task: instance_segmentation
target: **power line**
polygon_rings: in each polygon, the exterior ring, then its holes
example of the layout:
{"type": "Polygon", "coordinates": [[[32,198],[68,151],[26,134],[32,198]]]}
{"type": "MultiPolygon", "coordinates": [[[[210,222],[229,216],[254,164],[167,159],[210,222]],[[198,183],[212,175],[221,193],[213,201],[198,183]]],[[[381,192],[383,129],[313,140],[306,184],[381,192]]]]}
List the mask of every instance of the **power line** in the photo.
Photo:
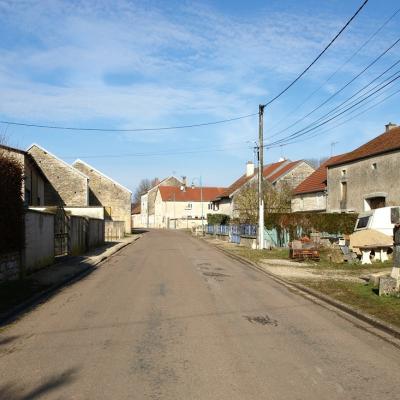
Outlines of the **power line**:
{"type": "Polygon", "coordinates": [[[113,129],[115,128],[95,128],[73,127],[64,126],[48,125],[43,125],[31,123],[26,123],[11,121],[0,120],[0,123],[17,126],[32,127],[46,129],[52,129],[74,131],[82,131],[105,132],[140,132],[159,131],[163,131],[181,129],[200,127],[213,125],[226,123],[243,119],[251,117],[258,115],[258,113],[253,113],[228,119],[185,125],[169,126],[165,127],[143,128],[113,129]]]}
{"type": "MultiPolygon", "coordinates": [[[[373,60],[357,74],[338,90],[331,95],[321,103],[305,115],[294,122],[285,128],[272,134],[272,136],[277,136],[282,133],[286,131],[311,115],[322,107],[329,102],[335,97],[349,86],[369,69],[374,65],[385,55],[400,42],[400,37],[387,48],[373,60]]],[[[389,69],[384,72],[386,72],[396,65],[398,63],[394,63],[389,69]]]]}
{"type": "MultiPolygon", "coordinates": [[[[307,129],[307,127],[295,132],[288,136],[274,142],[269,145],[280,144],[284,142],[289,139],[296,138],[305,135],[305,134],[314,130],[328,123],[342,115],[364,101],[371,97],[375,94],[382,90],[386,87],[391,84],[395,81],[400,78],[400,74],[394,78],[380,88],[371,93],[367,96],[357,102],[346,109],[336,114],[332,117],[326,120],[311,128],[307,129]]],[[[315,122],[309,125],[309,126],[313,125],[315,122]]]]}
{"type": "Polygon", "coordinates": [[[331,46],[338,38],[351,23],[361,11],[368,2],[370,0],[365,0],[358,9],[334,37],[330,42],[308,66],[285,88],[274,97],[265,104],[264,103],[264,107],[268,106],[282,96],[286,92],[298,81],[304,76],[307,72],[322,56],[331,46]]]}
{"type": "Polygon", "coordinates": [[[388,18],[384,22],[373,34],[369,36],[367,40],[363,42],[363,44],[348,58],[319,86],[299,104],[282,118],[275,124],[272,129],[273,129],[283,121],[287,118],[287,116],[292,114],[297,111],[305,104],[319,91],[346,65],[364,48],[373,40],[392,19],[400,12],[400,7],[388,18]]]}
{"type": "Polygon", "coordinates": [[[171,149],[160,152],[153,152],[131,153],[110,154],[96,155],[91,155],[69,156],[61,156],[61,158],[66,159],[74,159],[79,158],[84,159],[107,158],[137,157],[159,156],[168,155],[193,154],[199,153],[216,152],[224,151],[234,149],[242,149],[244,143],[250,143],[250,141],[246,141],[244,142],[234,142],[237,144],[242,144],[239,146],[231,146],[217,147],[190,149],[171,149]]]}
{"type": "Polygon", "coordinates": [[[328,132],[353,120],[359,116],[367,112],[381,104],[397,94],[399,94],[400,93],[400,89],[399,89],[389,95],[378,102],[363,110],[350,118],[347,119],[340,123],[326,129],[324,129],[306,137],[307,138],[303,138],[282,144],[278,144],[269,146],[266,146],[267,149],[280,147],[298,143],[303,142],[320,135],[328,132]]]}
{"type": "Polygon", "coordinates": [[[337,111],[343,110],[344,108],[357,102],[357,101],[373,91],[380,86],[384,85],[385,83],[389,81],[395,76],[400,73],[400,69],[393,74],[388,77],[378,84],[374,86],[363,94],[358,97],[356,97],[353,101],[349,102],[352,99],[358,94],[362,92],[377,80],[385,74],[396,65],[400,63],[400,59],[387,69],[376,77],[371,81],[341,103],[336,106],[314,121],[305,127],[295,132],[297,133],[303,131],[311,127],[321,121],[325,118],[337,111]]]}

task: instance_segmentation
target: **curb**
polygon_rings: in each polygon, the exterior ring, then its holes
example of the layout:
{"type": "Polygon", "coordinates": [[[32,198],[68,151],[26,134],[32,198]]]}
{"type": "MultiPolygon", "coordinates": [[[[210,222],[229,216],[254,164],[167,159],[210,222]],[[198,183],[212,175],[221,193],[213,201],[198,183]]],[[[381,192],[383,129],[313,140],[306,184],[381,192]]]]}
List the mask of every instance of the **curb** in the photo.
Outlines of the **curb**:
{"type": "Polygon", "coordinates": [[[0,328],[14,321],[30,309],[49,298],[54,292],[79,280],[88,275],[97,268],[98,265],[129,245],[136,242],[142,236],[140,236],[130,242],[124,243],[119,246],[117,245],[114,251],[105,256],[98,256],[99,260],[89,261],[87,267],[61,281],[38,293],[10,309],[10,310],[0,314],[0,328]]]}
{"type": "Polygon", "coordinates": [[[256,270],[263,273],[275,281],[289,288],[295,289],[298,291],[311,296],[319,300],[368,324],[392,336],[397,339],[400,339],[400,329],[390,324],[363,312],[351,306],[313,289],[307,287],[301,284],[288,281],[269,272],[260,267],[259,265],[241,256],[232,253],[209,242],[204,240],[208,245],[212,246],[229,257],[235,260],[247,265],[256,270]]]}

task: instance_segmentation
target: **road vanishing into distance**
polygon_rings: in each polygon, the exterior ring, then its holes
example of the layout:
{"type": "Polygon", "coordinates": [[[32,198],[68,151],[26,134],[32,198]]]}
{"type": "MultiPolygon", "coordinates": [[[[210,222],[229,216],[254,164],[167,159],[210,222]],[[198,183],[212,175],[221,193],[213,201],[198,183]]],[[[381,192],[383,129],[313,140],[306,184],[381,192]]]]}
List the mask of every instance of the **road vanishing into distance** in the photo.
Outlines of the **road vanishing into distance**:
{"type": "Polygon", "coordinates": [[[201,400],[292,399],[316,400],[327,399],[394,399],[400,396],[400,350],[388,342],[356,325],[337,314],[289,290],[262,273],[231,259],[210,245],[183,232],[153,230],[109,259],[91,274],[63,290],[0,332],[0,398],[9,400],[46,399],[139,399],[201,400]]]}

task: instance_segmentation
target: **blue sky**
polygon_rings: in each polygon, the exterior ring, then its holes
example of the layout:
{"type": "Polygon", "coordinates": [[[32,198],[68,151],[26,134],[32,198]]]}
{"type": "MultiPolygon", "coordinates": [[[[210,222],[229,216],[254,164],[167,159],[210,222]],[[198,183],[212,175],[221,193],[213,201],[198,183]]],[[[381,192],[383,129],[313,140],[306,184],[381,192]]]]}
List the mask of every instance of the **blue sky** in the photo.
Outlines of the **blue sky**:
{"type": "MultiPolygon", "coordinates": [[[[177,1],[66,1],[56,0],[26,1],[0,0],[0,120],[84,127],[126,128],[170,126],[223,119],[258,111],[258,104],[265,102],[289,83],[316,56],[360,5],[361,0],[177,1]]],[[[257,136],[257,116],[226,124],[190,129],[157,132],[115,133],[73,132],[1,125],[0,132],[6,133],[9,144],[24,148],[35,142],[69,162],[81,158],[132,189],[143,178],[187,175],[189,180],[202,174],[204,184],[226,186],[244,172],[246,161],[254,158],[251,146],[257,136]],[[183,152],[178,154],[150,156],[161,152],[183,152]]],[[[304,78],[265,112],[265,139],[304,115],[356,74],[400,35],[400,14],[354,58],[348,63],[302,107],[297,106],[347,60],[354,52],[400,5],[396,0],[371,0],[346,32],[304,78]]],[[[281,156],[296,159],[329,156],[332,142],[336,142],[335,154],[349,151],[382,132],[387,121],[400,122],[398,107],[399,96],[395,96],[380,106],[346,124],[298,144],[266,150],[265,162],[275,161],[281,156]]],[[[392,51],[331,103],[331,107],[347,97],[399,58],[399,46],[392,51]]],[[[303,121],[299,129],[328,110],[328,106],[303,121]]]]}

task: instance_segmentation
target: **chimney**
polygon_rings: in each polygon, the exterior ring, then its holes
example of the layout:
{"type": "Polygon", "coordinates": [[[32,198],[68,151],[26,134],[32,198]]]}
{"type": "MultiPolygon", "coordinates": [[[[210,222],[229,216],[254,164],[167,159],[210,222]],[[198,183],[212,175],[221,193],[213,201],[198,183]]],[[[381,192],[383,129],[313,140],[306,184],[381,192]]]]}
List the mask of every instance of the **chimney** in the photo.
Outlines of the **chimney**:
{"type": "Polygon", "coordinates": [[[385,132],[387,132],[396,127],[397,127],[397,124],[396,124],[389,122],[389,123],[385,125],[385,132]]]}
{"type": "Polygon", "coordinates": [[[254,174],[255,166],[254,168],[254,163],[250,161],[248,161],[246,165],[246,176],[249,177],[253,175],[254,174]]]}
{"type": "Polygon", "coordinates": [[[186,176],[182,176],[182,185],[180,186],[180,190],[182,191],[186,191],[187,184],[187,180],[186,176]]]}

